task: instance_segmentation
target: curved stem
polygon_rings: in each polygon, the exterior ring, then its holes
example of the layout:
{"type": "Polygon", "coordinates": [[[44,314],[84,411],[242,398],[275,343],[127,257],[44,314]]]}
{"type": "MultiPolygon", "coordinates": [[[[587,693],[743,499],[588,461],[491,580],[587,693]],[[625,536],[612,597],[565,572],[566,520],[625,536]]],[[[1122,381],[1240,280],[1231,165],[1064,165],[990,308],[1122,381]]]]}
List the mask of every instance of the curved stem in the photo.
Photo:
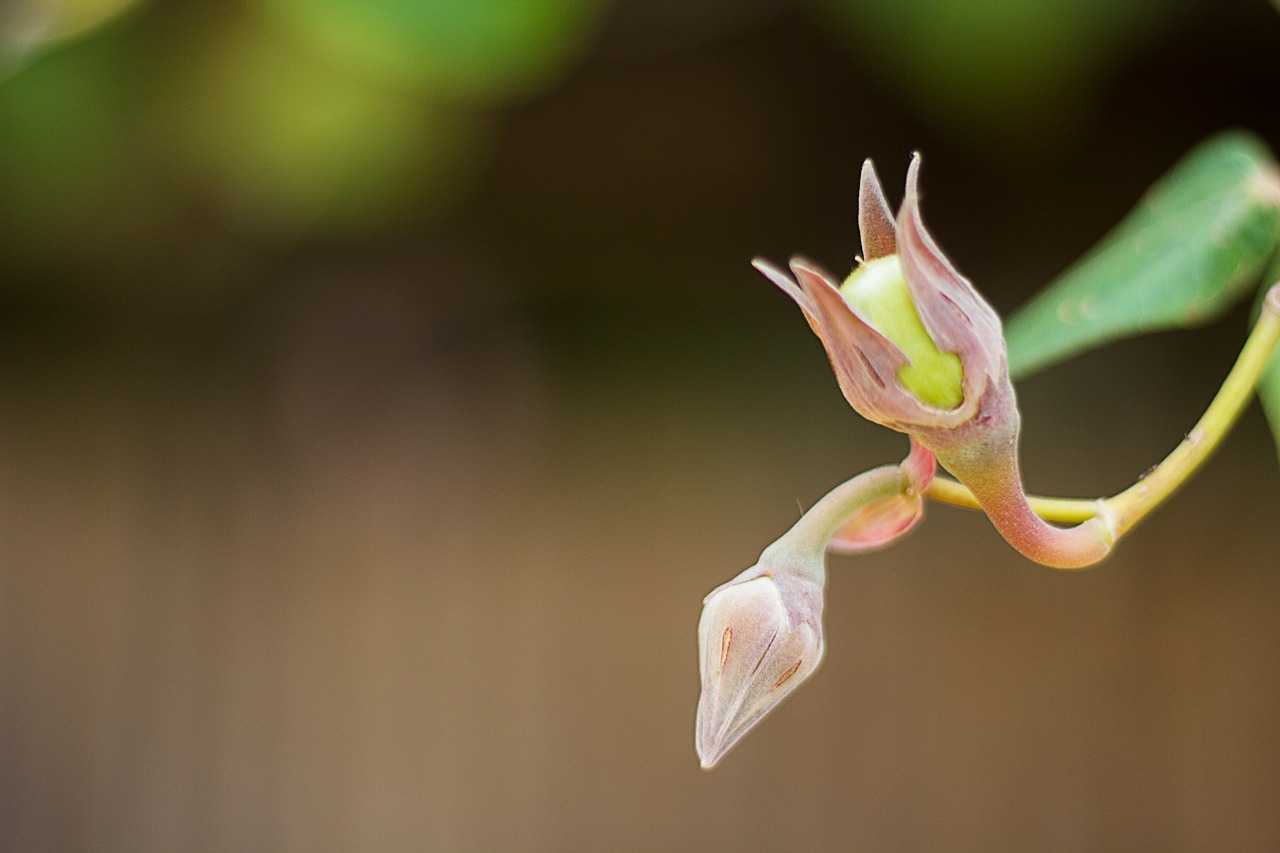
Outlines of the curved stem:
{"type": "Polygon", "coordinates": [[[978,454],[964,454],[952,459],[939,453],[939,461],[954,474],[968,484],[974,498],[1006,541],[1026,557],[1049,567],[1061,569],[1077,569],[1094,565],[1109,554],[1116,540],[1114,524],[1105,506],[1097,505],[1095,516],[1069,528],[1056,527],[1046,522],[1033,511],[1022,488],[1017,458],[1016,441],[998,442],[991,450],[978,454]]]}
{"type": "MultiPolygon", "coordinates": [[[[899,465],[889,465],[867,471],[839,485],[814,504],[784,535],[762,552],[761,563],[770,555],[786,554],[811,556],[823,554],[829,541],[852,514],[873,501],[903,493],[910,487],[910,478],[899,465]]],[[[819,559],[816,563],[820,568],[822,564],[819,559]]]]}
{"type": "MultiPolygon", "coordinates": [[[[1258,319],[1235,364],[1204,414],[1182,443],[1148,474],[1132,486],[1116,495],[1100,501],[1031,496],[1027,499],[1031,510],[1043,520],[1061,523],[1078,523],[1093,518],[1104,508],[1111,517],[1117,538],[1126,533],[1147,515],[1175,493],[1215,451],[1237,420],[1251,397],[1272,352],[1280,341],[1280,286],[1280,282],[1268,292],[1258,319]]],[[[982,508],[976,496],[962,484],[944,477],[936,477],[925,492],[925,496],[939,502],[975,509],[982,508]]]]}

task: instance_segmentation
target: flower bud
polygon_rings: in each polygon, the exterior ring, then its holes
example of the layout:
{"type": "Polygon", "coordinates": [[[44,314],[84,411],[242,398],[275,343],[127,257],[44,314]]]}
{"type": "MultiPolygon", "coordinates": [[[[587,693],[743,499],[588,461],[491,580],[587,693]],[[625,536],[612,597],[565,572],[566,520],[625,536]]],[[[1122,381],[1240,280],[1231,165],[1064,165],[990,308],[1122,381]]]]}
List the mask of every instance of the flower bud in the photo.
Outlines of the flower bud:
{"type": "Polygon", "coordinates": [[[1010,386],[999,318],[968,281],[957,273],[926,231],[919,212],[918,181],[920,159],[917,154],[909,167],[905,200],[894,222],[870,161],[864,164],[859,203],[859,222],[866,262],[841,288],[819,266],[798,257],[790,262],[795,279],[761,259],[754,265],[797,302],[824,345],[841,388],[851,405],[868,420],[917,436],[934,451],[962,439],[962,428],[976,420],[990,421],[1010,386]]]}
{"type": "Polygon", "coordinates": [[[824,653],[821,625],[822,583],[784,571],[775,574],[757,565],[707,595],[699,625],[699,643],[702,690],[697,712],[696,747],[703,768],[711,768],[760,719],[788,695],[815,670],[824,653]]]}
{"type": "MultiPolygon", "coordinates": [[[[918,182],[920,159],[917,154],[909,167],[904,201],[894,221],[870,161],[864,163],[859,200],[859,226],[867,262],[840,287],[816,265],[797,257],[790,262],[795,279],[761,259],[754,265],[798,304],[822,342],[846,399],[864,418],[910,435],[970,490],[1002,535],[1023,554],[1046,565],[1070,569],[1093,564],[1109,553],[1115,535],[1101,516],[1066,530],[1050,526],[1032,512],[1022,486],[1017,453],[1020,423],[999,316],[947,260],[925,228],[919,209],[918,182]]],[[[834,549],[854,551],[871,547],[907,529],[918,519],[911,500],[892,500],[851,519],[852,534],[838,533],[834,549]]]]}
{"type": "MultiPolygon", "coordinates": [[[[814,672],[823,655],[823,599],[826,576],[825,553],[833,535],[861,510],[924,489],[933,475],[934,458],[927,450],[913,443],[911,455],[900,465],[876,468],[842,483],[817,502],[784,535],[764,550],[756,564],[706,596],[698,630],[702,690],[697,712],[696,745],[703,767],[710,768],[758,721],[814,672]]],[[[881,546],[909,531],[913,520],[904,525],[858,524],[845,532],[853,550],[881,546]]]]}

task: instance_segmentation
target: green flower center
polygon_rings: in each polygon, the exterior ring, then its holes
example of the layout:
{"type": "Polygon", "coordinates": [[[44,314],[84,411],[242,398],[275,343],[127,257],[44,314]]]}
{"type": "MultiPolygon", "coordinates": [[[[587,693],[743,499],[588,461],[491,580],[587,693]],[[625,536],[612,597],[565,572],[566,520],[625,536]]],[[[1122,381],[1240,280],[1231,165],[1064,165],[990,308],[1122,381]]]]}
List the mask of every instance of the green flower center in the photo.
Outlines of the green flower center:
{"type": "Polygon", "coordinates": [[[910,363],[899,370],[898,379],[902,386],[927,405],[942,409],[955,409],[963,400],[963,367],[958,354],[941,352],[926,331],[915,308],[897,254],[865,262],[849,276],[839,290],[845,300],[864,320],[905,354],[910,363]]]}

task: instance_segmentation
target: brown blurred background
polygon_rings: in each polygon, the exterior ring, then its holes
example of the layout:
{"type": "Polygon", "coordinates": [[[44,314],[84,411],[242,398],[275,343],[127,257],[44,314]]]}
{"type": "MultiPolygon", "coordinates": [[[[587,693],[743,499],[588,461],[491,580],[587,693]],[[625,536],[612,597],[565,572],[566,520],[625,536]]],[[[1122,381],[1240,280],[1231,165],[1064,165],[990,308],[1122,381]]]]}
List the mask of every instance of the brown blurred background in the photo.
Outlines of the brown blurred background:
{"type": "MultiPolygon", "coordinates": [[[[1017,557],[980,516],[938,506],[910,539],[878,556],[833,559],[824,668],[711,773],[700,771],[691,741],[698,688],[695,628],[702,594],[740,570],[831,485],[905,452],[902,438],[862,422],[847,408],[801,315],[746,262],[801,251],[840,271],[854,262],[857,169],[871,155],[896,200],[910,151],[923,150],[927,218],[942,246],[1007,313],[1098,239],[1184,150],[1222,127],[1243,126],[1280,145],[1280,12],[1262,0],[741,0],[203,0],[4,0],[0,29],[0,850],[20,851],[1280,850],[1280,471],[1262,417],[1252,410],[1211,467],[1096,571],[1058,574],[1017,557]]],[[[1120,490],[1181,439],[1230,366],[1248,323],[1244,307],[1215,328],[1116,345],[1023,383],[1025,473],[1034,491],[1089,496],[1120,490]]]]}

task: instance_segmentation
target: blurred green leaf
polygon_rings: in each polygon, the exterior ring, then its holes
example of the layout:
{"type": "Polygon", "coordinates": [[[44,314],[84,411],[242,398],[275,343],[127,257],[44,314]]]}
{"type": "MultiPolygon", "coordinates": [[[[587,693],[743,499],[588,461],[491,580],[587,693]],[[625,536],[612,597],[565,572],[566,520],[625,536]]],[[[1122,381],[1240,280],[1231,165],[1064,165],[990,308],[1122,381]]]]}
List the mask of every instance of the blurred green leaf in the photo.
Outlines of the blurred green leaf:
{"type": "Polygon", "coordinates": [[[411,206],[420,212],[443,209],[467,183],[484,148],[481,126],[472,114],[438,108],[417,97],[319,57],[249,19],[229,18],[218,23],[195,15],[168,39],[168,76],[160,101],[168,135],[165,151],[180,173],[205,188],[221,209],[240,224],[265,233],[285,235],[312,230],[354,234],[381,227],[411,206]]]}
{"type": "MultiPolygon", "coordinates": [[[[21,263],[84,263],[101,271],[105,258],[136,252],[136,243],[158,223],[173,218],[151,158],[140,141],[147,127],[141,93],[147,76],[134,59],[142,41],[131,28],[108,27],[34,58],[24,69],[0,83],[0,226],[0,258],[21,263]]],[[[0,283],[4,289],[24,286],[21,277],[0,283]]]]}
{"type": "Polygon", "coordinates": [[[584,49],[600,16],[602,0],[356,0],[257,0],[262,7],[315,48],[351,68],[422,89],[441,98],[462,101],[488,101],[536,90],[584,49]]]}
{"type": "Polygon", "coordinates": [[[1151,189],[1135,209],[1082,260],[1013,315],[1006,325],[1011,375],[1018,379],[1069,357],[1116,340],[1153,331],[1199,326],[1217,318],[1248,293],[1276,246],[1280,227],[1280,175],[1270,151],[1252,135],[1235,132],[1214,137],[1193,150],[1151,189]]]}
{"type": "MultiPolygon", "coordinates": [[[[1089,90],[1104,79],[1112,66],[1131,57],[1136,47],[1153,35],[1184,4],[1180,0],[899,0],[811,0],[825,20],[849,39],[855,51],[883,73],[884,83],[895,88],[927,118],[985,148],[1002,138],[1043,140],[1048,145],[1067,128],[1089,97],[1089,90]]],[[[1012,145],[1013,150],[1027,150],[1025,145],[1012,145]]]]}
{"type": "Polygon", "coordinates": [[[77,36],[109,21],[140,2],[138,0],[9,0],[0,4],[0,80],[48,46],[77,36]]]}

